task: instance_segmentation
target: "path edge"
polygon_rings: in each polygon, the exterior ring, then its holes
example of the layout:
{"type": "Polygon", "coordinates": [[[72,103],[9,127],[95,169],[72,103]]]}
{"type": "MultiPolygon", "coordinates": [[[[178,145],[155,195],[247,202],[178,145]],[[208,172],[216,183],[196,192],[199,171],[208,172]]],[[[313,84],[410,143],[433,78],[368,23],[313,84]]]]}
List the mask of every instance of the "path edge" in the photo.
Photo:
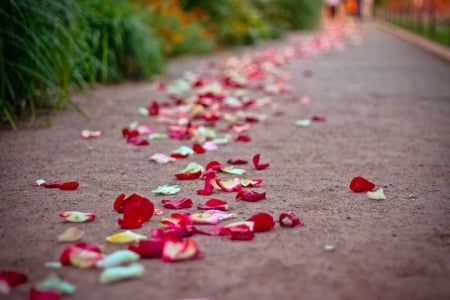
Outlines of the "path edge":
{"type": "Polygon", "coordinates": [[[450,49],[437,43],[431,41],[420,36],[398,27],[390,24],[377,18],[374,22],[377,27],[385,31],[426,51],[440,58],[450,64],[450,49]]]}

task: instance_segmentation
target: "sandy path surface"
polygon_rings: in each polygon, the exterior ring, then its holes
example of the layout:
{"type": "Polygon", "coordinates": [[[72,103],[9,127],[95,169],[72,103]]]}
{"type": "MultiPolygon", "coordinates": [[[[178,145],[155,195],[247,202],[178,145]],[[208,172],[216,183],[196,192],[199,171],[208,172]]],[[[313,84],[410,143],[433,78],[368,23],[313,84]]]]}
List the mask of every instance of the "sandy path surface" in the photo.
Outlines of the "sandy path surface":
{"type": "MultiPolygon", "coordinates": [[[[218,193],[213,195],[228,201],[240,221],[257,212],[266,211],[277,217],[282,211],[296,212],[306,225],[300,228],[285,229],[277,226],[270,232],[258,234],[253,241],[243,242],[217,237],[195,236],[206,258],[171,265],[158,260],[142,260],[146,270],[144,277],[105,286],[98,282],[99,270],[82,270],[68,266],[53,271],[77,287],[77,292],[66,299],[156,299],[205,298],[218,300],[257,299],[450,299],[450,67],[439,60],[365,23],[363,30],[364,44],[291,62],[285,69],[292,72],[293,96],[273,97],[285,114],[277,117],[268,110],[268,119],[254,126],[249,133],[253,140],[249,143],[234,143],[222,146],[217,152],[211,152],[166,165],[148,162],[148,157],[157,152],[168,153],[186,142],[171,140],[152,142],[149,147],[138,147],[125,143],[120,130],[133,121],[152,122],[136,113],[138,107],[145,106],[162,95],[152,89],[150,83],[133,83],[96,89],[91,93],[78,97],[80,105],[91,117],[90,121],[83,120],[76,112],[67,111],[54,118],[51,128],[26,129],[18,132],[0,131],[0,146],[0,268],[21,271],[29,275],[29,282],[13,289],[9,299],[26,299],[31,285],[43,279],[54,270],[44,268],[44,263],[57,260],[66,245],[57,243],[54,238],[71,225],[61,222],[57,213],[68,210],[91,211],[97,213],[97,220],[76,226],[86,231],[84,241],[104,244],[108,253],[125,247],[105,243],[105,236],[120,231],[116,221],[119,216],[112,208],[113,201],[121,193],[138,193],[149,198],[159,207],[162,198],[191,197],[196,205],[206,199],[195,192],[203,186],[202,181],[177,181],[173,175],[191,161],[205,164],[212,160],[223,162],[230,158],[251,158],[254,153],[261,153],[263,161],[271,162],[268,170],[256,171],[248,164],[246,177],[262,177],[265,183],[256,190],[267,192],[267,199],[256,203],[236,202],[234,193],[218,193]],[[383,201],[368,200],[366,193],[356,194],[348,189],[349,181],[360,174],[384,189],[387,199],[383,201]],[[39,178],[78,180],[81,186],[74,192],[34,187],[29,183],[39,178]],[[161,184],[178,184],[183,190],[178,196],[166,197],[153,195],[151,191],[161,184]],[[295,120],[324,115],[328,120],[303,129],[294,125],[295,120]],[[95,140],[83,140],[78,136],[83,128],[102,130],[104,136],[95,140]],[[309,105],[301,105],[297,99],[307,95],[313,99],[309,105]],[[334,251],[324,251],[324,245],[334,245],[334,251]],[[306,70],[311,70],[312,76],[304,76],[306,70]]],[[[196,66],[206,60],[179,60],[169,67],[169,76],[176,77],[184,69],[196,66]]],[[[156,216],[135,232],[148,234],[149,229],[157,227],[161,217],[156,216]]]]}

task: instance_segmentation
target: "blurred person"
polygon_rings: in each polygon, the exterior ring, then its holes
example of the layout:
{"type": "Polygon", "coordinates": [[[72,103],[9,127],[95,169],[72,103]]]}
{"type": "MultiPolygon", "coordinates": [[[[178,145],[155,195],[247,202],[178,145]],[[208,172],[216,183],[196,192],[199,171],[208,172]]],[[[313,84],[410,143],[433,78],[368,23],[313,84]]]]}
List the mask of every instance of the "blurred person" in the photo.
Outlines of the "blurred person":
{"type": "Polygon", "coordinates": [[[329,9],[330,15],[332,20],[336,18],[337,11],[340,1],[341,0],[327,0],[325,1],[329,9]]]}

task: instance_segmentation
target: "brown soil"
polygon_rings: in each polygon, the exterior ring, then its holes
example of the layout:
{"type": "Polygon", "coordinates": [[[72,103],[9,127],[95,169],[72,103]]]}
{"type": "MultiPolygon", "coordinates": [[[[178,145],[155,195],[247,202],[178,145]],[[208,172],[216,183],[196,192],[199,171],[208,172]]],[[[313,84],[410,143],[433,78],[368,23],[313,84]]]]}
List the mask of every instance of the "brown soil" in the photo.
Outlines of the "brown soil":
{"type": "MultiPolygon", "coordinates": [[[[163,197],[150,193],[160,184],[177,184],[183,189],[180,194],[191,197],[195,204],[204,201],[195,191],[202,186],[202,181],[177,181],[173,175],[191,161],[205,164],[213,159],[225,163],[228,158],[251,158],[256,152],[272,165],[260,172],[247,165],[247,177],[262,177],[265,183],[256,190],[267,192],[267,199],[257,203],[235,202],[234,193],[215,195],[230,202],[232,211],[242,220],[257,212],[266,211],[277,217],[281,212],[292,211],[301,217],[305,227],[290,229],[277,227],[270,232],[259,234],[250,242],[231,241],[225,238],[195,236],[204,255],[204,259],[172,264],[156,260],[143,260],[146,270],[145,277],[104,286],[98,282],[99,270],[82,270],[70,267],[55,270],[61,277],[77,286],[77,292],[66,299],[158,299],[203,298],[220,300],[255,299],[450,299],[450,287],[450,108],[450,66],[366,24],[363,29],[366,43],[291,63],[286,68],[293,73],[294,101],[288,96],[273,97],[285,115],[278,118],[268,109],[268,120],[253,127],[249,134],[254,139],[249,143],[234,143],[223,146],[218,150],[166,165],[151,163],[147,159],[156,152],[168,153],[186,142],[171,140],[152,142],[149,147],[138,147],[125,143],[120,130],[133,121],[152,122],[137,114],[137,108],[163,96],[145,82],[95,88],[92,92],[75,97],[82,108],[91,118],[88,122],[75,112],[67,111],[52,118],[52,127],[0,132],[0,187],[0,268],[21,271],[29,275],[29,283],[13,288],[10,299],[26,299],[30,286],[54,271],[45,267],[43,263],[57,260],[65,245],[56,242],[55,237],[70,226],[59,219],[58,212],[69,210],[97,212],[97,220],[76,226],[86,231],[84,241],[104,244],[108,253],[125,247],[105,243],[105,237],[120,230],[116,222],[118,215],[111,207],[118,194],[140,193],[158,204],[163,197]],[[348,187],[350,180],[360,174],[384,189],[388,200],[370,201],[365,194],[352,193],[348,187]],[[78,180],[81,186],[74,192],[34,187],[29,183],[39,178],[78,180]],[[294,121],[314,115],[327,116],[327,123],[313,123],[309,128],[295,127],[294,121]],[[86,141],[80,138],[80,129],[102,130],[103,137],[86,141]],[[297,99],[307,94],[313,98],[311,105],[301,105],[297,99]],[[334,251],[324,251],[324,245],[334,245],[334,251]],[[304,76],[306,70],[311,70],[311,77],[304,76]]],[[[178,77],[183,70],[198,66],[208,59],[184,59],[171,64],[167,76],[178,77]]],[[[159,216],[155,216],[137,232],[144,234],[158,226],[159,216]]]]}

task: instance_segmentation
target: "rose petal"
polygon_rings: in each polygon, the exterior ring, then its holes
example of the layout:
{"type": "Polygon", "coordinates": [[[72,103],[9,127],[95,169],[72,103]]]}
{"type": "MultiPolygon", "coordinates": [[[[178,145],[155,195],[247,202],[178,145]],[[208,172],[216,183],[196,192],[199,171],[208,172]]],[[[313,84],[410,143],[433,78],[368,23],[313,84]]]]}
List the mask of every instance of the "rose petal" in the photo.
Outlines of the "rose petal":
{"type": "Polygon", "coordinates": [[[164,185],[160,186],[156,189],[152,191],[153,193],[165,195],[172,195],[177,193],[181,190],[177,185],[171,186],[167,185],[164,185]]]}
{"type": "Polygon", "coordinates": [[[311,120],[309,119],[300,119],[302,120],[298,120],[294,123],[299,127],[304,127],[302,128],[310,127],[311,125],[311,120]]]}
{"type": "Polygon", "coordinates": [[[96,214],[92,213],[88,213],[76,211],[65,211],[67,212],[62,212],[58,215],[63,219],[68,222],[79,223],[84,222],[91,221],[95,220],[96,216],[96,214]]]}
{"type": "Polygon", "coordinates": [[[301,227],[305,225],[301,222],[300,218],[293,213],[281,213],[279,217],[279,220],[280,226],[285,227],[301,227]]]}
{"type": "Polygon", "coordinates": [[[266,193],[264,192],[260,193],[253,191],[242,189],[244,190],[239,191],[236,196],[236,200],[242,200],[250,202],[255,202],[261,200],[266,199],[266,193]]]}
{"type": "Polygon", "coordinates": [[[218,179],[215,181],[222,191],[227,192],[235,192],[240,191],[242,190],[242,186],[239,178],[235,178],[231,180],[222,181],[218,179]]]}
{"type": "Polygon", "coordinates": [[[197,224],[202,225],[202,224],[211,225],[215,225],[219,222],[218,218],[211,214],[207,212],[197,212],[199,213],[194,213],[188,214],[188,218],[191,223],[193,224],[197,224]]]}
{"type": "Polygon", "coordinates": [[[221,172],[229,174],[237,175],[241,175],[245,174],[246,171],[243,169],[236,168],[233,166],[229,166],[225,167],[222,167],[220,170],[221,172]]]}
{"type": "Polygon", "coordinates": [[[48,180],[46,181],[42,184],[40,185],[43,186],[46,188],[58,188],[62,186],[63,182],[60,180],[52,181],[48,180]]]}
{"type": "Polygon", "coordinates": [[[255,154],[253,157],[253,163],[256,170],[262,170],[268,168],[270,164],[268,163],[260,164],[260,154],[255,154]]]}
{"type": "Polygon", "coordinates": [[[234,240],[249,241],[254,239],[254,233],[253,229],[254,223],[249,221],[244,221],[246,222],[238,222],[230,224],[226,226],[224,226],[222,230],[223,234],[228,236],[230,240],[234,240]]]}
{"type": "Polygon", "coordinates": [[[126,196],[125,194],[121,194],[115,199],[113,207],[116,212],[122,213],[123,211],[123,206],[125,199],[126,201],[126,196]]]}
{"type": "Polygon", "coordinates": [[[238,159],[232,160],[234,159],[230,159],[226,162],[229,164],[234,165],[243,165],[248,163],[248,161],[246,160],[238,159]]]}
{"type": "Polygon", "coordinates": [[[137,146],[146,146],[150,145],[148,139],[146,139],[138,137],[129,137],[126,142],[137,146]]]}
{"type": "Polygon", "coordinates": [[[195,162],[192,162],[188,164],[186,168],[181,171],[180,173],[174,175],[179,179],[194,179],[199,178],[202,174],[204,170],[203,166],[195,162]]]}
{"type": "Polygon", "coordinates": [[[30,289],[29,298],[31,300],[60,300],[60,295],[56,292],[52,290],[40,291],[34,288],[32,288],[30,289]]]}
{"type": "Polygon", "coordinates": [[[5,293],[9,292],[9,288],[27,282],[28,278],[27,277],[24,273],[13,271],[8,271],[4,270],[6,271],[0,271],[0,282],[4,282],[5,285],[4,288],[5,293]]]}
{"type": "Polygon", "coordinates": [[[71,228],[66,229],[63,233],[58,236],[57,241],[60,242],[72,242],[80,240],[84,235],[84,231],[74,227],[69,227],[71,228]]]}
{"type": "Polygon", "coordinates": [[[199,204],[197,208],[200,210],[207,210],[214,209],[218,210],[227,211],[229,208],[228,203],[225,201],[224,201],[220,199],[212,198],[208,200],[203,204],[199,204]]]}
{"type": "Polygon", "coordinates": [[[369,199],[378,200],[386,200],[385,193],[384,195],[384,190],[381,188],[379,188],[379,189],[373,192],[368,191],[367,194],[369,198],[369,199]]]}
{"type": "Polygon", "coordinates": [[[85,129],[81,131],[81,136],[86,139],[93,138],[97,138],[101,136],[101,131],[93,131],[85,129]]]}
{"type": "Polygon", "coordinates": [[[158,102],[154,101],[153,101],[151,105],[148,107],[148,111],[150,116],[157,116],[159,113],[159,106],[158,102]]]}
{"type": "Polygon", "coordinates": [[[208,163],[206,167],[206,171],[204,172],[217,171],[223,168],[223,167],[219,162],[215,161],[212,161],[208,163]]]}
{"type": "Polygon", "coordinates": [[[34,289],[38,291],[53,291],[59,294],[59,295],[68,294],[72,294],[76,291],[76,287],[72,284],[66,281],[61,280],[57,274],[54,273],[50,275],[47,278],[40,282],[36,284],[35,283],[34,289]]]}
{"type": "Polygon", "coordinates": [[[79,183],[75,181],[71,181],[69,182],[65,182],[61,184],[63,185],[59,186],[59,189],[64,190],[76,190],[78,188],[79,184],[79,183]]]}
{"type": "Polygon", "coordinates": [[[360,176],[353,178],[350,184],[350,189],[354,192],[367,192],[372,190],[375,186],[375,184],[360,176]]]}
{"type": "Polygon", "coordinates": [[[209,141],[208,141],[203,144],[203,148],[207,151],[214,151],[218,150],[218,147],[216,143],[209,141]]]}
{"type": "Polygon", "coordinates": [[[81,268],[88,268],[94,265],[98,260],[102,259],[103,255],[101,250],[98,246],[88,243],[82,242],[74,245],[68,246],[63,252],[60,257],[60,262],[64,265],[72,265],[81,268]]]}
{"type": "Polygon", "coordinates": [[[314,116],[311,117],[311,121],[316,122],[326,122],[326,117],[314,115],[314,116]]]}
{"type": "Polygon", "coordinates": [[[170,162],[175,161],[178,159],[159,153],[157,153],[153,155],[149,158],[149,160],[154,161],[158,163],[164,164],[170,162]]]}
{"type": "Polygon", "coordinates": [[[100,283],[105,284],[122,280],[132,278],[142,277],[145,270],[143,265],[136,263],[129,266],[115,267],[109,268],[103,271],[100,275],[100,283]]]}
{"type": "Polygon", "coordinates": [[[202,154],[206,152],[205,148],[203,148],[203,146],[197,143],[198,144],[194,144],[193,147],[193,151],[198,154],[202,154]]]}
{"type": "Polygon", "coordinates": [[[165,199],[161,200],[161,201],[165,208],[172,209],[184,209],[191,208],[193,205],[193,201],[189,198],[185,198],[187,197],[177,200],[173,200],[165,199]]]}
{"type": "Polygon", "coordinates": [[[106,256],[101,260],[96,263],[96,267],[103,268],[108,268],[124,264],[138,261],[140,259],[140,255],[133,251],[127,250],[118,250],[106,256]]]}
{"type": "Polygon", "coordinates": [[[271,230],[275,225],[275,222],[273,218],[270,214],[263,212],[254,215],[247,219],[247,221],[249,221],[254,222],[254,226],[253,231],[256,232],[263,232],[271,230]]]}
{"type": "Polygon", "coordinates": [[[198,258],[200,253],[196,241],[192,239],[187,238],[180,241],[182,242],[167,241],[164,246],[163,250],[162,259],[166,262],[174,262],[188,260],[198,258]]]}
{"type": "Polygon", "coordinates": [[[107,237],[106,240],[111,243],[122,244],[129,243],[148,238],[146,236],[139,234],[129,230],[113,234],[107,237]]]}
{"type": "Polygon", "coordinates": [[[138,254],[143,258],[161,258],[165,242],[165,240],[161,239],[157,239],[153,240],[143,239],[144,240],[139,240],[139,242],[135,244],[130,244],[128,247],[129,250],[134,252],[138,254]]]}
{"type": "Polygon", "coordinates": [[[211,195],[214,189],[213,182],[217,181],[216,180],[215,177],[215,173],[212,171],[207,171],[205,174],[205,181],[204,188],[202,189],[197,190],[197,193],[201,195],[211,195]]]}
{"type": "Polygon", "coordinates": [[[239,134],[235,139],[235,141],[240,142],[250,142],[251,140],[251,138],[249,136],[241,134],[239,134]]]}
{"type": "Polygon", "coordinates": [[[122,201],[120,195],[117,201],[117,198],[114,204],[116,208],[119,204],[120,201],[120,206],[119,211],[123,211],[123,218],[118,220],[118,224],[125,229],[132,229],[141,227],[142,223],[148,221],[152,216],[154,212],[154,207],[153,203],[149,200],[137,194],[133,194],[122,201]]]}
{"type": "Polygon", "coordinates": [[[263,180],[260,178],[257,178],[253,179],[242,179],[240,180],[242,187],[254,187],[262,184],[263,180]]]}
{"type": "Polygon", "coordinates": [[[33,186],[43,186],[43,184],[47,181],[43,179],[39,179],[34,181],[31,183],[33,186]]]}

